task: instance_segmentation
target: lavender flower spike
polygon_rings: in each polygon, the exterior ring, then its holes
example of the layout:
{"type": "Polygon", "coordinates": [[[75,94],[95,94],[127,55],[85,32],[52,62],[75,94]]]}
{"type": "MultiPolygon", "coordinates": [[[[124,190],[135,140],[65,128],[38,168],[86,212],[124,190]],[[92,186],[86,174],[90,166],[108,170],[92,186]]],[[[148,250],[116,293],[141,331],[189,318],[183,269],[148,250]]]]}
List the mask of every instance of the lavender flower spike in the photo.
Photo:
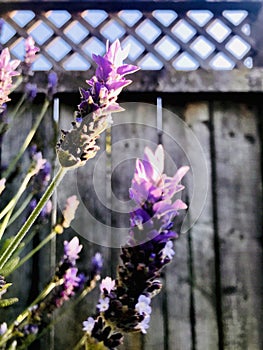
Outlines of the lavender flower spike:
{"type": "Polygon", "coordinates": [[[64,241],[64,260],[65,260],[69,261],[72,265],[73,266],[75,265],[76,261],[79,257],[78,253],[81,251],[82,247],[83,246],[79,244],[79,239],[76,237],[74,237],[70,242],[66,241],[64,241]]]}
{"type": "Polygon", "coordinates": [[[7,96],[10,94],[13,84],[12,86],[12,77],[21,74],[15,70],[21,62],[18,60],[10,60],[10,54],[8,48],[6,48],[1,52],[0,59],[0,112],[1,112],[3,104],[11,99],[7,96]]]}
{"type": "Polygon", "coordinates": [[[62,137],[57,146],[58,157],[61,165],[66,168],[71,168],[83,166],[87,160],[93,158],[96,154],[99,148],[96,144],[96,141],[104,130],[109,127],[112,122],[111,113],[115,112],[119,112],[123,110],[116,101],[118,96],[124,87],[130,84],[132,80],[126,80],[125,75],[137,71],[139,68],[135,66],[124,64],[123,61],[128,55],[128,49],[122,50],[118,40],[108,47],[104,56],[97,55],[93,55],[94,60],[98,66],[95,76],[86,82],[91,86],[88,90],[80,89],[81,97],[81,102],[78,107],[73,124],[73,129],[69,131],[62,131],[62,137]]]}
{"type": "Polygon", "coordinates": [[[40,51],[40,49],[39,48],[35,46],[35,42],[33,38],[30,35],[25,41],[25,64],[30,68],[36,57],[36,53],[40,51]]]}

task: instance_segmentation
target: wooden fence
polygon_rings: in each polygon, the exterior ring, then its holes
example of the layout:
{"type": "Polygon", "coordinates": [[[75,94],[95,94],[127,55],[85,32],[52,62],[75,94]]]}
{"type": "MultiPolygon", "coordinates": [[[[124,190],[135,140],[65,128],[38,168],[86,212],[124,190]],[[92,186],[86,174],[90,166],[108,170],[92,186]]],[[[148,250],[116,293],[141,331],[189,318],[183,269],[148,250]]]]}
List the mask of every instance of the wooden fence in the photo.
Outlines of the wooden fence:
{"type": "MultiPolygon", "coordinates": [[[[251,49],[234,66],[243,68],[226,71],[212,70],[209,62],[201,62],[200,66],[208,68],[184,72],[171,68],[171,60],[158,57],[165,67],[155,71],[140,71],[134,75],[134,82],[120,98],[126,112],[114,115],[114,125],[99,140],[101,149],[96,158],[64,180],[57,192],[54,202],[61,209],[65,195],[77,194],[83,203],[71,230],[60,236],[13,275],[12,295],[20,297],[19,303],[0,314],[0,321],[11,320],[29,304],[48,281],[62,253],[63,240],[78,235],[84,247],[79,265],[80,269],[87,269],[90,259],[95,252],[100,251],[104,258],[103,276],[110,275],[114,278],[119,260],[119,243],[127,234],[129,222],[129,209],[128,190],[133,174],[136,157],[141,157],[145,146],[153,147],[162,142],[167,155],[166,172],[173,176],[176,166],[189,165],[191,169],[185,180],[184,198],[189,204],[188,213],[180,215],[177,226],[184,231],[175,244],[175,258],[162,275],[163,291],[152,300],[153,310],[150,329],[145,337],[139,334],[126,337],[122,350],[261,350],[263,346],[262,321],[263,317],[262,230],[262,153],[263,75],[262,62],[263,44],[261,32],[263,16],[262,1],[225,1],[220,3],[232,10],[243,9],[250,14],[243,24],[250,25],[251,35],[244,34],[240,24],[235,27],[226,22],[233,32],[226,41],[237,34],[246,39],[251,49]],[[244,68],[246,58],[252,56],[253,69],[244,68]],[[156,110],[157,97],[163,108],[156,110]]],[[[50,25],[49,10],[68,9],[68,1],[1,1],[0,9],[4,19],[17,30],[9,40],[10,45],[14,45],[19,36],[26,36],[39,19],[49,24],[54,32],[43,46],[44,54],[57,69],[60,81],[57,97],[59,101],[59,122],[54,121],[51,105],[35,139],[55,169],[56,164],[55,147],[60,128],[68,129],[79,100],[77,89],[94,72],[68,72],[60,67],[67,58],[79,51],[78,44],[67,38],[72,48],[60,61],[49,57],[47,49],[50,42],[66,28],[50,25]],[[35,17],[24,26],[14,22],[14,14],[9,10],[32,10],[35,17]]],[[[77,12],[95,8],[110,12],[108,22],[122,9],[140,9],[145,17],[157,23],[152,14],[146,13],[157,8],[177,10],[179,16],[173,24],[185,17],[190,9],[210,9],[222,22],[226,21],[216,1],[112,1],[71,1],[73,19],[85,20],[77,12]]],[[[64,315],[33,349],[72,349],[82,334],[81,324],[95,309],[99,294],[98,288],[76,307],[66,306],[64,315]]],[[[13,122],[4,140],[1,162],[6,163],[17,153],[41,106],[41,93],[33,107],[13,122]]],[[[196,34],[173,59],[189,48],[199,35],[203,35],[206,28],[195,26],[196,34]]],[[[49,223],[37,228],[39,232],[32,244],[36,245],[50,230],[49,223]]],[[[33,77],[42,92],[46,85],[46,73],[39,72],[33,77]]],[[[143,57],[156,50],[155,44],[144,44],[143,57]]],[[[26,156],[18,169],[22,175],[28,165],[26,156]]],[[[135,34],[118,16],[117,20],[129,34],[135,34]]],[[[86,23],[87,28],[103,40],[101,33],[86,23]]],[[[215,57],[224,45],[217,44],[211,57],[215,57]]],[[[10,235],[20,225],[21,221],[10,227],[10,235]]],[[[162,36],[169,34],[166,26],[161,25],[162,36]]],[[[90,57],[86,52],[83,57],[92,65],[90,57]]],[[[13,183],[13,191],[20,185],[18,180],[13,183]]],[[[20,97],[18,93],[13,95],[13,103],[20,97]]]]}
{"type": "MultiPolygon", "coordinates": [[[[115,228],[119,227],[124,236],[127,232],[128,216],[119,212],[127,212],[128,191],[134,168],[134,157],[140,157],[146,145],[153,146],[161,141],[167,154],[166,172],[171,175],[175,167],[186,164],[191,165],[191,172],[185,179],[186,191],[185,197],[189,202],[190,222],[199,210],[196,202],[191,204],[194,192],[198,193],[200,206],[205,205],[195,224],[176,241],[176,254],[174,260],[165,270],[162,279],[164,286],[162,292],[153,301],[153,312],[150,329],[146,336],[136,335],[127,337],[123,349],[185,350],[189,349],[261,349],[263,344],[261,321],[263,317],[262,235],[261,224],[262,201],[261,170],[261,140],[260,136],[262,107],[261,94],[162,94],[163,111],[162,116],[162,133],[157,127],[156,94],[124,94],[126,111],[115,116],[113,128],[100,140],[101,152],[71,178],[66,178],[58,190],[58,196],[64,193],[74,194],[77,189],[84,205],[84,214],[77,218],[77,223],[73,225],[84,246],[80,267],[87,268],[89,259],[96,250],[103,253],[105,261],[103,275],[110,274],[114,277],[120,249],[110,247],[115,245],[115,228]],[[202,178],[206,179],[207,189],[202,178]],[[207,169],[203,166],[204,159],[207,169]]],[[[54,244],[15,274],[13,293],[19,296],[21,301],[8,317],[23,308],[49,279],[54,265],[50,252],[54,244]]],[[[98,296],[98,290],[75,308],[66,307],[67,311],[63,318],[55,327],[52,346],[52,335],[45,340],[43,348],[58,349],[71,349],[81,333],[81,322],[94,311],[98,296]]],[[[17,152],[39,106],[36,104],[33,109],[14,124],[5,140],[3,151],[4,162],[17,152]]],[[[54,159],[53,144],[57,137],[51,109],[41,126],[38,140],[44,147],[44,153],[50,160],[54,159]]],[[[75,106],[76,95],[60,96],[60,123],[63,128],[69,126],[75,106]]],[[[61,254],[62,240],[73,236],[73,232],[57,239],[57,260],[61,254]]],[[[38,239],[43,239],[43,232],[38,239]]]]}

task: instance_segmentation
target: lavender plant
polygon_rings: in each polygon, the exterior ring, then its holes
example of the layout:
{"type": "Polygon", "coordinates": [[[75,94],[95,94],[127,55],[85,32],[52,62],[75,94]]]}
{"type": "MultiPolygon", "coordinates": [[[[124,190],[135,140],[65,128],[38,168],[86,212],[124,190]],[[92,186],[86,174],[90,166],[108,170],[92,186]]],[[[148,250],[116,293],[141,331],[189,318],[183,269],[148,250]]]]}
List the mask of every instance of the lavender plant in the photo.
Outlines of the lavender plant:
{"type": "MultiPolygon", "coordinates": [[[[53,224],[50,233],[35,247],[22,257],[22,251],[32,237],[32,227],[40,219],[47,218],[51,210],[50,198],[66,172],[84,165],[87,161],[95,156],[99,148],[96,142],[100,135],[112,124],[112,114],[123,110],[117,102],[118,94],[132,81],[125,79],[126,75],[138,71],[138,67],[123,63],[128,54],[128,49],[122,49],[118,40],[111,45],[107,44],[105,56],[96,55],[92,56],[98,67],[94,76],[86,81],[89,87],[80,89],[80,101],[70,130],[63,130],[56,149],[60,167],[53,179],[51,165],[32,142],[35,134],[56,91],[57,83],[57,76],[53,71],[49,74],[45,101],[36,121],[25,140],[19,153],[4,170],[0,183],[0,195],[4,191],[20,159],[25,156],[25,150],[29,149],[31,164],[25,177],[15,195],[0,212],[0,308],[9,306],[16,302],[18,298],[3,298],[11,285],[7,280],[12,272],[19,268],[57,235],[69,228],[79,204],[76,195],[68,198],[65,209],[53,224]],[[18,232],[12,238],[6,238],[6,228],[21,215],[26,215],[27,209],[31,212],[18,232]],[[30,192],[17,211],[15,209],[24,194],[30,192]],[[30,230],[31,236],[26,236],[30,230]]],[[[160,292],[162,285],[159,279],[161,271],[172,259],[175,253],[173,249],[173,240],[179,237],[173,228],[174,221],[180,210],[188,208],[181,199],[174,199],[175,194],[183,190],[182,179],[189,167],[181,167],[172,178],[164,174],[164,150],[160,144],[154,152],[146,147],[143,159],[136,162],[136,167],[130,191],[130,197],[136,205],[130,214],[130,224],[129,239],[126,245],[121,248],[120,255],[121,263],[118,267],[114,278],[107,276],[100,283],[100,294],[95,313],[88,315],[87,320],[83,322],[83,336],[77,343],[75,349],[115,349],[122,343],[125,333],[132,332],[146,333],[150,325],[151,307],[151,299],[160,292]]],[[[54,323],[59,320],[54,315],[54,310],[60,310],[64,304],[69,303],[74,305],[82,300],[97,284],[101,277],[103,265],[103,258],[99,252],[94,255],[86,271],[80,271],[76,264],[83,247],[75,236],[71,241],[64,240],[64,253],[47,285],[43,289],[37,298],[13,321],[7,320],[0,325],[0,349],[25,349],[54,323]]],[[[25,44],[25,58],[22,64],[17,60],[11,60],[8,48],[3,49],[0,58],[0,134],[1,141],[6,129],[6,121],[7,103],[10,99],[9,95],[19,84],[24,83],[25,92],[15,108],[14,114],[27,108],[37,95],[37,86],[30,81],[32,74],[32,64],[39,49],[35,45],[33,39],[29,37],[25,44]],[[21,77],[14,82],[12,78],[17,76],[21,77]]]]}

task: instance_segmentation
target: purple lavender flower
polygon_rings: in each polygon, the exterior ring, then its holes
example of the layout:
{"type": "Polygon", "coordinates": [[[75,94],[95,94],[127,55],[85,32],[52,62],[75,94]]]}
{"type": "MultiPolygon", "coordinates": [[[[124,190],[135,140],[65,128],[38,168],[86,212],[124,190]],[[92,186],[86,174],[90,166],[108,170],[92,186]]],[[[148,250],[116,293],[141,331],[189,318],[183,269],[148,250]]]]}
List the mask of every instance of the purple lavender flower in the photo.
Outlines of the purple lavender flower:
{"type": "MultiPolygon", "coordinates": [[[[32,145],[29,149],[29,155],[34,167],[35,175],[31,183],[31,192],[34,193],[34,197],[30,202],[30,210],[29,215],[34,208],[35,208],[37,203],[41,197],[42,194],[45,190],[50,180],[51,174],[51,164],[43,157],[41,152],[38,152],[36,145],[32,145]]],[[[49,217],[52,209],[52,202],[49,200],[41,212],[40,217],[42,219],[49,217]]]]}
{"type": "Polygon", "coordinates": [[[91,275],[92,277],[100,274],[103,266],[103,260],[102,255],[98,252],[92,257],[91,266],[91,275]]]}
{"type": "Polygon", "coordinates": [[[83,246],[79,244],[79,239],[76,237],[74,237],[70,242],[66,241],[64,241],[64,259],[72,264],[72,266],[75,266],[76,262],[76,261],[79,257],[78,253],[81,251],[83,246]]]}
{"type": "Polygon", "coordinates": [[[105,312],[107,309],[108,311],[110,300],[107,296],[106,298],[100,298],[99,300],[99,304],[98,302],[97,307],[99,311],[100,312],[105,312]]]}
{"type": "Polygon", "coordinates": [[[31,103],[35,98],[37,94],[38,90],[38,89],[36,84],[27,83],[25,86],[25,91],[26,97],[31,103]]]}
{"type": "Polygon", "coordinates": [[[29,67],[30,70],[31,66],[35,60],[36,56],[36,52],[37,54],[40,50],[39,48],[35,46],[35,42],[33,38],[30,35],[25,41],[25,56],[24,60],[25,64],[29,67]]]}
{"type": "Polygon", "coordinates": [[[24,326],[22,332],[26,335],[32,335],[30,334],[36,335],[38,333],[39,329],[39,327],[37,325],[33,324],[28,324],[24,326]]]}
{"type": "Polygon", "coordinates": [[[185,188],[179,183],[189,168],[185,167],[180,168],[172,178],[163,173],[164,165],[164,152],[162,146],[158,146],[154,153],[147,147],[143,159],[136,162],[136,168],[130,192],[131,198],[136,202],[136,207],[130,214],[131,225],[129,242],[123,247],[121,255],[122,263],[118,268],[118,277],[112,285],[112,279],[102,281],[99,308],[107,322],[119,329],[126,332],[133,332],[139,330],[144,334],[148,331],[151,311],[150,300],[161,291],[162,285],[158,278],[163,267],[169,263],[174,255],[172,239],[177,238],[178,234],[173,229],[173,220],[179,214],[179,210],[187,208],[186,204],[180,199],[174,200],[173,195],[185,188]],[[105,298],[109,298],[105,304],[104,303],[105,298]]]}
{"type": "Polygon", "coordinates": [[[56,73],[52,71],[48,74],[48,91],[47,95],[49,96],[49,99],[52,99],[53,96],[57,91],[58,78],[57,73],[56,73]]]}
{"type": "Polygon", "coordinates": [[[75,293],[75,291],[79,286],[81,282],[81,278],[78,274],[78,269],[74,267],[68,269],[63,277],[64,281],[63,286],[62,284],[62,289],[58,298],[56,298],[56,306],[59,307],[66,301],[70,299],[75,293]]]}
{"type": "Polygon", "coordinates": [[[138,311],[140,315],[150,315],[152,310],[150,306],[151,299],[150,298],[145,296],[146,295],[140,295],[138,299],[138,303],[135,306],[136,311],[138,311]]]}
{"type": "Polygon", "coordinates": [[[4,323],[0,324],[0,336],[2,336],[7,330],[8,329],[7,326],[6,322],[2,322],[4,323]]]}
{"type": "Polygon", "coordinates": [[[8,48],[4,48],[0,55],[0,111],[1,113],[3,104],[10,100],[8,96],[10,93],[13,86],[12,81],[12,77],[15,76],[19,75],[20,73],[16,70],[21,61],[17,60],[10,60],[10,54],[8,48]]]}
{"type": "Polygon", "coordinates": [[[125,75],[136,71],[140,68],[131,65],[123,64],[123,60],[128,56],[128,50],[122,50],[118,39],[110,46],[107,45],[106,53],[103,57],[98,55],[93,55],[94,60],[98,66],[95,76],[86,82],[91,86],[88,90],[80,89],[81,99],[73,124],[73,129],[69,131],[62,131],[62,137],[57,146],[57,150],[60,163],[64,167],[76,167],[84,165],[88,159],[94,158],[99,148],[95,143],[101,133],[112,123],[111,113],[118,112],[123,110],[116,101],[118,96],[124,87],[132,82],[125,79],[125,75]]]}
{"type": "Polygon", "coordinates": [[[95,323],[95,322],[94,318],[90,317],[89,316],[87,320],[83,322],[83,330],[89,334],[91,334],[92,331],[94,327],[95,323]]]}
{"type": "Polygon", "coordinates": [[[140,330],[143,334],[146,334],[147,333],[147,329],[151,326],[149,324],[150,320],[150,316],[148,314],[136,327],[136,329],[140,330]]]}
{"type": "Polygon", "coordinates": [[[107,278],[103,279],[100,285],[100,289],[102,293],[105,291],[109,294],[114,288],[115,286],[115,280],[113,280],[109,277],[105,277],[107,278]]]}

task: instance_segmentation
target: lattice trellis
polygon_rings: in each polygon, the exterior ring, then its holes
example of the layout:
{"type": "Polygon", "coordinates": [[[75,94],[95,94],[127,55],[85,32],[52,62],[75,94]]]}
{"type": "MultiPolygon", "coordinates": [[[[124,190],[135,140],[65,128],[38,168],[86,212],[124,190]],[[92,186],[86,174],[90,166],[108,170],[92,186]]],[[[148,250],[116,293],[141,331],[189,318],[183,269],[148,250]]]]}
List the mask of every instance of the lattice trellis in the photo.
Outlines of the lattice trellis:
{"type": "Polygon", "coordinates": [[[18,58],[22,58],[24,53],[23,39],[29,35],[33,37],[42,50],[33,66],[34,70],[47,70],[54,69],[58,71],[88,70],[93,64],[90,53],[104,54],[105,40],[113,41],[118,37],[124,46],[131,45],[129,60],[146,70],[159,70],[163,68],[182,70],[194,70],[199,68],[217,70],[227,70],[242,66],[249,68],[253,67],[254,44],[251,35],[251,17],[249,11],[241,9],[217,10],[195,10],[177,11],[166,9],[158,9],[148,12],[144,12],[137,10],[124,10],[108,13],[100,9],[91,9],[78,12],[71,12],[64,10],[38,11],[24,10],[14,11],[3,14],[4,22],[1,39],[2,45],[9,46],[12,54],[18,58]]]}

